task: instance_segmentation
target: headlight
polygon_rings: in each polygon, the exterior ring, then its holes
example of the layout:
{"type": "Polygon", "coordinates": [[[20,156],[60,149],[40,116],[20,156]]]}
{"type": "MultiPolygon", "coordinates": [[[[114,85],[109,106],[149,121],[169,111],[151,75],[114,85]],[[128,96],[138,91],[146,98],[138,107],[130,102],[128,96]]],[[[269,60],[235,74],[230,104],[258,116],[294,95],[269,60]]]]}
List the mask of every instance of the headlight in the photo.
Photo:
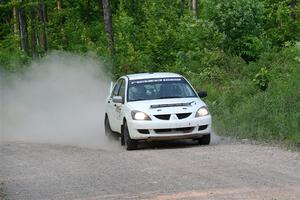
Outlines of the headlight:
{"type": "Polygon", "coordinates": [[[197,112],[196,113],[195,117],[200,117],[208,115],[209,113],[208,109],[204,106],[204,107],[199,108],[197,112]]]}
{"type": "Polygon", "coordinates": [[[133,119],[136,120],[152,120],[150,118],[146,113],[138,111],[132,111],[131,114],[133,119]]]}

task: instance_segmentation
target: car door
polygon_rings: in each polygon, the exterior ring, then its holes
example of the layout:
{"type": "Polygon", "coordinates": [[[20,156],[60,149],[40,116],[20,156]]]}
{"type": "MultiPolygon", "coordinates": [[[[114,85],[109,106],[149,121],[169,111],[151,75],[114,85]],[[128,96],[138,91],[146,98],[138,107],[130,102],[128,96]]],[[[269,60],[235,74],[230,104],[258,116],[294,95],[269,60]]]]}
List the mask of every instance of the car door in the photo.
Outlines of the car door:
{"type": "Polygon", "coordinates": [[[114,114],[116,117],[115,121],[117,132],[121,132],[121,126],[123,122],[123,115],[122,111],[123,111],[125,101],[125,97],[126,83],[125,79],[122,79],[121,85],[118,93],[117,96],[120,96],[124,99],[123,100],[124,103],[120,104],[116,104],[115,107],[115,111],[114,109],[115,114],[114,114]]]}
{"type": "Polygon", "coordinates": [[[113,96],[118,96],[118,95],[123,79],[119,79],[116,83],[113,89],[111,94],[110,95],[107,102],[107,113],[110,124],[111,129],[114,131],[118,131],[117,125],[116,124],[117,120],[116,111],[116,102],[115,104],[112,100],[113,96]]]}

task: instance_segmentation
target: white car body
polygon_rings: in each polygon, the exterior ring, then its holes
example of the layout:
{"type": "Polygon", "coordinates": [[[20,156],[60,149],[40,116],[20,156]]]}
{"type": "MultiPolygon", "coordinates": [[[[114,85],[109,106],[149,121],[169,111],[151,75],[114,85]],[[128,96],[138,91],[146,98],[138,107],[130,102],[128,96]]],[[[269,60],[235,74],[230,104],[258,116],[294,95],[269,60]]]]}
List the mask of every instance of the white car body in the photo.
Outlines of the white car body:
{"type": "MultiPolygon", "coordinates": [[[[157,140],[188,139],[197,139],[201,138],[205,135],[210,135],[211,131],[211,115],[207,112],[205,116],[200,116],[196,117],[197,111],[201,108],[206,108],[206,104],[200,99],[198,95],[190,84],[183,76],[173,73],[141,73],[139,74],[135,74],[123,76],[117,81],[106,102],[105,111],[106,116],[109,122],[110,128],[113,132],[122,133],[123,126],[126,121],[130,138],[135,141],[140,140],[148,141],[157,140]],[[168,81],[167,83],[174,83],[170,81],[174,81],[185,81],[191,88],[195,95],[196,96],[185,98],[168,98],[143,100],[129,101],[129,84],[139,84],[145,80],[146,81],[160,80],[160,79],[168,81]],[[147,120],[141,120],[133,119],[133,112],[141,112],[147,114],[147,120]],[[122,103],[114,101],[114,96],[122,96],[122,103]]],[[[151,94],[148,90],[147,92],[151,94]]]]}

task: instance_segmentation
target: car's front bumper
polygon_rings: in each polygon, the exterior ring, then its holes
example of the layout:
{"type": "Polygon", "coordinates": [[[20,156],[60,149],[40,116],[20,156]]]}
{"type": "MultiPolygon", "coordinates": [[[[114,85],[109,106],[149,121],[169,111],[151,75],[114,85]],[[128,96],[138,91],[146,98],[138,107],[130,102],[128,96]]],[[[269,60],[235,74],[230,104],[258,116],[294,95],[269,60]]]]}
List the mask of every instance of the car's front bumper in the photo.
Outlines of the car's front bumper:
{"type": "Polygon", "coordinates": [[[129,133],[132,139],[141,140],[145,140],[149,141],[154,140],[161,140],[184,139],[190,139],[199,138],[210,133],[211,131],[211,115],[202,117],[194,118],[178,120],[163,120],[147,121],[129,120],[127,121],[129,133]]]}

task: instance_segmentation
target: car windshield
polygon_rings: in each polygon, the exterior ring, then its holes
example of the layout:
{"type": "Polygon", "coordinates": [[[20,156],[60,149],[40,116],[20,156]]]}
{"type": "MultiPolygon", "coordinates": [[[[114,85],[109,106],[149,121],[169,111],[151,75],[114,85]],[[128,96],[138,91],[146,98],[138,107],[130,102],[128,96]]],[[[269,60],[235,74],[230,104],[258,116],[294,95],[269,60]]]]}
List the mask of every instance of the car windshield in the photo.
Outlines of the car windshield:
{"type": "Polygon", "coordinates": [[[149,100],[157,99],[180,98],[184,98],[197,97],[194,91],[184,78],[178,77],[174,77],[176,78],[156,78],[148,79],[130,80],[128,86],[127,97],[128,101],[132,101],[149,100]]]}

